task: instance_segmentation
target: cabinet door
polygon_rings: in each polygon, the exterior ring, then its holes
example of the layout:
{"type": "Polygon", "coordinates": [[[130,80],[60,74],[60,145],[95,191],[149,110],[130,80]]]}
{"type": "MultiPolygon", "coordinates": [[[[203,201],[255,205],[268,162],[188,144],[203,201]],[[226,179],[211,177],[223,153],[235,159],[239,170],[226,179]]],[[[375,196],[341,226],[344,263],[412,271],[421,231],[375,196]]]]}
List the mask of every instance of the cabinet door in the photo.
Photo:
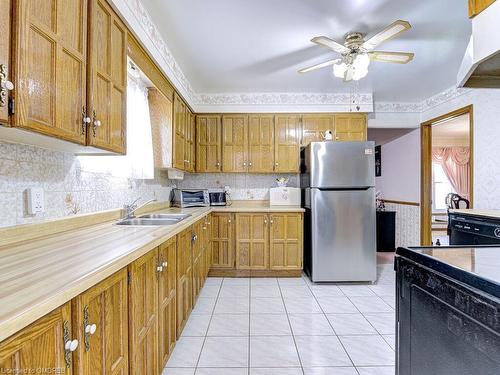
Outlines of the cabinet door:
{"type": "Polygon", "coordinates": [[[366,141],[367,137],[367,120],[365,114],[345,114],[340,115],[335,115],[335,141],[366,141]]]}
{"type": "Polygon", "coordinates": [[[248,171],[252,173],[268,173],[273,172],[274,168],[274,115],[249,115],[248,136],[248,171]]]}
{"type": "Polygon", "coordinates": [[[236,269],[251,269],[255,270],[268,269],[269,247],[269,239],[268,218],[268,214],[236,214],[236,269]]]}
{"type": "Polygon", "coordinates": [[[302,116],[302,124],[303,130],[302,145],[305,146],[312,142],[318,141],[322,141],[324,133],[328,130],[334,133],[335,127],[334,119],[334,115],[328,114],[308,114],[302,116]]]}
{"type": "Polygon", "coordinates": [[[195,162],[194,157],[195,159],[194,134],[194,127],[193,116],[190,110],[189,110],[186,105],[185,110],[185,135],[184,158],[184,170],[188,172],[194,172],[195,162]]]}
{"type": "Polygon", "coordinates": [[[177,277],[176,282],[177,304],[177,336],[179,338],[192,308],[193,298],[193,292],[192,287],[193,283],[192,262],[192,228],[188,228],[182,232],[177,237],[177,264],[176,271],[177,277]]]}
{"type": "Polygon", "coordinates": [[[89,85],[87,99],[89,114],[91,121],[88,128],[87,143],[93,146],[121,154],[126,154],[126,104],[127,70],[126,50],[127,40],[127,29],[112,9],[106,0],[90,0],[89,33],[89,49],[88,79],[89,85]]]}
{"type": "MultiPolygon", "coordinates": [[[[0,74],[4,80],[12,81],[10,65],[10,58],[12,35],[11,30],[12,22],[12,0],[0,0],[0,35],[3,35],[0,39],[0,74]]],[[[0,87],[0,124],[8,125],[9,121],[8,104],[9,94],[4,88],[0,87]]]]}
{"type": "Polygon", "coordinates": [[[40,374],[49,369],[55,369],[61,374],[69,375],[73,373],[72,356],[71,352],[65,350],[65,341],[72,339],[71,332],[71,304],[68,302],[7,339],[0,343],[0,373],[5,374],[40,374]]]}
{"type": "Polygon", "coordinates": [[[211,264],[212,268],[234,268],[235,249],[233,230],[233,215],[229,213],[213,213],[211,217],[211,264]]]}
{"type": "Polygon", "coordinates": [[[158,308],[159,356],[159,371],[164,368],[172,352],[176,342],[176,265],[177,247],[176,238],[174,237],[159,247],[159,257],[160,263],[163,268],[159,276],[158,290],[159,298],[158,308]]]}
{"type": "Polygon", "coordinates": [[[274,213],[270,215],[270,269],[283,270],[289,269],[296,270],[302,269],[302,215],[298,213],[274,213]]]}
{"type": "Polygon", "coordinates": [[[82,110],[86,104],[86,90],[87,0],[66,1],[62,4],[55,0],[36,1],[28,0],[15,1],[15,36],[14,59],[16,63],[15,88],[13,92],[16,103],[14,125],[47,135],[85,145],[85,130],[83,126],[82,110]]]}
{"type": "Polygon", "coordinates": [[[145,374],[153,374],[158,372],[158,329],[157,325],[158,313],[158,274],[157,270],[158,262],[158,248],[149,252],[129,265],[130,280],[129,291],[129,350],[130,373],[145,374]]]}
{"type": "Polygon", "coordinates": [[[154,164],[155,168],[161,169],[172,168],[172,116],[173,106],[172,101],[165,96],[162,92],[155,88],[150,88],[148,91],[148,95],[149,109],[151,125],[153,144],[154,164]]]}
{"type": "Polygon", "coordinates": [[[223,123],[222,146],[222,151],[223,161],[222,170],[225,172],[248,172],[248,117],[245,115],[224,115],[222,118],[223,123]]]}
{"type": "Polygon", "coordinates": [[[186,136],[186,115],[185,117],[186,110],[186,106],[180,97],[175,93],[174,100],[174,110],[173,153],[173,167],[180,170],[184,170],[185,166],[185,148],[186,144],[185,140],[186,136]]]}
{"type": "Polygon", "coordinates": [[[281,173],[297,173],[299,169],[300,137],[299,133],[300,127],[300,115],[275,115],[275,122],[274,132],[275,142],[275,160],[274,171],[281,173]]]}
{"type": "Polygon", "coordinates": [[[221,162],[222,158],[221,151],[221,117],[217,115],[198,115],[196,118],[196,172],[220,172],[222,167],[221,162]]]}
{"type": "Polygon", "coordinates": [[[74,322],[75,335],[81,344],[77,350],[75,366],[79,374],[94,375],[105,375],[126,374],[128,370],[128,304],[127,281],[127,269],[123,269],[88,290],[74,299],[72,307],[74,322]]]}

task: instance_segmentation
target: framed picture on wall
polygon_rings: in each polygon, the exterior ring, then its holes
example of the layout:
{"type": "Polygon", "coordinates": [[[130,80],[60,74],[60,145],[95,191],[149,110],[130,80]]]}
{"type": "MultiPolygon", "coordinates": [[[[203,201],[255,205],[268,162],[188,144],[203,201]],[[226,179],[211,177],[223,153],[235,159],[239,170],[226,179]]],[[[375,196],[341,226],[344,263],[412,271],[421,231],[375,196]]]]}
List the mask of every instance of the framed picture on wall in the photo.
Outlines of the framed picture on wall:
{"type": "Polygon", "coordinates": [[[380,177],[382,175],[381,160],[381,145],[379,145],[375,147],[375,175],[376,177],[380,177]]]}

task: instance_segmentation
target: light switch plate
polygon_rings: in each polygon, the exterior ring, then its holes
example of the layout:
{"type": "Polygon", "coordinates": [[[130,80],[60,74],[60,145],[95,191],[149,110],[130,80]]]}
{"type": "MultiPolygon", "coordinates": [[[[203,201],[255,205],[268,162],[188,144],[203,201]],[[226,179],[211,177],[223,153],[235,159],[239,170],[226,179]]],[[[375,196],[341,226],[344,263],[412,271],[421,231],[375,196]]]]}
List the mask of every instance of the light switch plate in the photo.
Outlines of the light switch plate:
{"type": "Polygon", "coordinates": [[[33,215],[44,212],[44,190],[41,188],[29,188],[26,195],[27,199],[27,210],[28,214],[33,215]]]}

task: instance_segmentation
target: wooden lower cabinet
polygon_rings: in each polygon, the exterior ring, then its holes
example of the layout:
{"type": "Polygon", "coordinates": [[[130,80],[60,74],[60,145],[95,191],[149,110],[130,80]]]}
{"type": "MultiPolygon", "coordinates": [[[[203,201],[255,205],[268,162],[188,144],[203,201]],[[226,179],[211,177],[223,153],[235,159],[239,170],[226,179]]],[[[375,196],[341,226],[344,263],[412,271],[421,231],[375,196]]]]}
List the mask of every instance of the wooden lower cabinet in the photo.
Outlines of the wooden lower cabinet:
{"type": "Polygon", "coordinates": [[[69,302],[64,305],[56,309],[14,335],[0,343],[0,374],[30,374],[49,373],[41,371],[51,369],[55,369],[60,372],[52,372],[66,375],[73,374],[73,354],[69,351],[65,350],[65,342],[70,341],[75,339],[71,336],[71,303],[69,302]]]}
{"type": "Polygon", "coordinates": [[[96,375],[128,374],[128,303],[127,280],[127,270],[123,269],[75,298],[72,302],[73,323],[74,335],[80,343],[75,353],[75,369],[77,374],[96,375]]]}
{"type": "Polygon", "coordinates": [[[159,275],[158,270],[158,248],[149,252],[129,265],[129,276],[130,280],[129,291],[129,350],[130,374],[156,374],[159,368],[158,361],[158,281],[159,275]]]}
{"type": "Polygon", "coordinates": [[[252,213],[238,213],[236,216],[236,269],[264,270],[268,269],[269,249],[269,232],[268,227],[269,223],[268,214],[252,213]]]}
{"type": "Polygon", "coordinates": [[[176,290],[177,296],[176,300],[177,306],[177,318],[176,322],[177,334],[179,338],[186,323],[192,309],[193,301],[193,288],[192,251],[191,247],[192,245],[193,229],[190,227],[177,235],[177,258],[176,281],[176,290]]]}
{"type": "Polygon", "coordinates": [[[233,227],[234,218],[232,213],[213,213],[210,220],[211,238],[211,267],[215,269],[230,269],[234,268],[235,264],[234,225],[233,227]]]}
{"type": "Polygon", "coordinates": [[[302,214],[292,213],[272,213],[270,217],[270,270],[293,270],[302,269],[302,242],[303,234],[302,214]]]}

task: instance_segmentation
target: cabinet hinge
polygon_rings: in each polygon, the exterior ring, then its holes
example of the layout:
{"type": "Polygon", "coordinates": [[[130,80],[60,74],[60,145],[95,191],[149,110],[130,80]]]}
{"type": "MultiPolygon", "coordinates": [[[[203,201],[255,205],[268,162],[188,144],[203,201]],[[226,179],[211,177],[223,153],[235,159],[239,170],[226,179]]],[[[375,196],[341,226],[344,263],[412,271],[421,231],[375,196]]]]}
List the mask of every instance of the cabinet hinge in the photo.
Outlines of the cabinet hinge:
{"type": "Polygon", "coordinates": [[[10,97],[8,100],[8,114],[10,115],[14,115],[15,113],[15,99],[14,99],[10,97]]]}

